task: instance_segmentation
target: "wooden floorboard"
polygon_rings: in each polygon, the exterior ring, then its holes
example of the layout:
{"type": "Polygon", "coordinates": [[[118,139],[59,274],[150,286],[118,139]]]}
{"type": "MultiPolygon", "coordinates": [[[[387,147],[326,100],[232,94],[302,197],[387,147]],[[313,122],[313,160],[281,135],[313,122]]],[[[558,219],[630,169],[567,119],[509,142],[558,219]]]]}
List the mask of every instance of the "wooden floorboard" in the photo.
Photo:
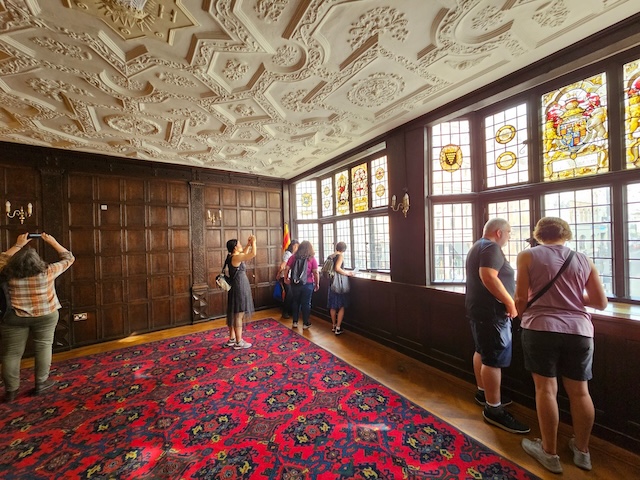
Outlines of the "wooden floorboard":
{"type": "MultiPolygon", "coordinates": [[[[610,480],[615,479],[640,479],[640,456],[594,437],[591,444],[593,471],[586,472],[574,466],[567,444],[571,431],[570,426],[562,423],[559,442],[559,452],[565,473],[561,477],[548,472],[522,450],[520,443],[523,436],[509,433],[487,424],[482,420],[481,409],[474,401],[475,386],[440,371],[349,331],[338,337],[331,332],[330,323],[323,319],[312,317],[312,328],[306,330],[298,329],[300,334],[390,388],[502,455],[543,478],[594,479],[610,480]]],[[[225,326],[224,318],[198,324],[129,337],[125,339],[76,349],[72,351],[54,354],[54,362],[149,342],[225,326]]],[[[527,437],[539,436],[535,411],[514,403],[509,409],[515,417],[532,426],[532,431],[527,437]]],[[[292,321],[280,319],[280,310],[273,309],[256,312],[252,321],[271,317],[290,327],[292,321]]],[[[23,367],[31,367],[33,363],[31,359],[23,361],[23,367]]]]}

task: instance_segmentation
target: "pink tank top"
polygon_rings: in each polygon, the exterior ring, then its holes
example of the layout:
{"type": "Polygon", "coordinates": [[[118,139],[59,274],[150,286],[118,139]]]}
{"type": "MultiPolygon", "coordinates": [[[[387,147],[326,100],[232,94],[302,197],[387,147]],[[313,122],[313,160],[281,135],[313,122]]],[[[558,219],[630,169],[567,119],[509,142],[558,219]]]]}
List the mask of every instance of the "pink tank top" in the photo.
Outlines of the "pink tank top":
{"type": "MultiPolygon", "coordinates": [[[[587,337],[593,337],[594,331],[591,316],[585,309],[583,299],[584,288],[591,273],[591,269],[587,256],[577,251],[571,262],[549,290],[545,293],[524,312],[521,321],[521,327],[526,329],[579,335],[587,337]]],[[[530,299],[553,279],[570,253],[570,249],[562,245],[539,245],[529,250],[532,256],[532,260],[529,269],[529,293],[528,298],[530,299]]]]}

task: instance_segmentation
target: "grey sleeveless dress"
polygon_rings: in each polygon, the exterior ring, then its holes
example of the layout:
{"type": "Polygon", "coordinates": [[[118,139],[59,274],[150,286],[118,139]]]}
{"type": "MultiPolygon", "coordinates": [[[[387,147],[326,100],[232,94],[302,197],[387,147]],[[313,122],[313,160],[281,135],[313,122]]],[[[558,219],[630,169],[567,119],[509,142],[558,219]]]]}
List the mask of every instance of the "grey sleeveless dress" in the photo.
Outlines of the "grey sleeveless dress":
{"type": "Polygon", "coordinates": [[[248,320],[254,312],[254,305],[252,297],[251,288],[246,272],[246,265],[242,261],[239,266],[235,267],[229,262],[228,266],[231,283],[232,288],[228,291],[227,316],[227,326],[233,326],[233,320],[236,313],[244,312],[244,320],[248,320]]]}

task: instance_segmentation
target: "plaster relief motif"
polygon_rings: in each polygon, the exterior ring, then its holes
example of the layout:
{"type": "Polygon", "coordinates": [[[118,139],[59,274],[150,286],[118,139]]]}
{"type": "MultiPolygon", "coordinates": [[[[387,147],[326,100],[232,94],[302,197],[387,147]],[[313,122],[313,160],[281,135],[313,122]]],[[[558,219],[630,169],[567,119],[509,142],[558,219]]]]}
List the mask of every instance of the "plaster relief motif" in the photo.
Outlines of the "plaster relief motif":
{"type": "Polygon", "coordinates": [[[249,70],[249,66],[247,63],[234,59],[230,59],[232,60],[228,60],[223,70],[224,76],[230,80],[238,80],[245,76],[249,70]]]}
{"type": "Polygon", "coordinates": [[[555,28],[562,25],[568,17],[570,13],[564,1],[564,0],[554,1],[549,3],[547,8],[542,11],[535,14],[532,18],[541,26],[555,28]]]}
{"type": "Polygon", "coordinates": [[[104,120],[107,125],[116,130],[126,133],[136,135],[142,135],[144,136],[157,134],[161,130],[160,126],[148,120],[129,116],[116,115],[106,116],[104,120]]]}
{"type": "Polygon", "coordinates": [[[356,82],[348,94],[348,99],[354,104],[362,107],[373,108],[390,102],[397,98],[404,90],[405,84],[403,80],[399,75],[395,74],[376,73],[363,80],[356,82]]]}
{"type": "Polygon", "coordinates": [[[123,156],[147,158],[290,178],[316,162],[326,161],[439,106],[441,100],[476,89],[541,58],[540,51],[556,43],[568,44],[573,26],[602,30],[598,18],[612,19],[611,24],[638,12],[631,0],[556,1],[540,0],[472,0],[438,1],[424,9],[424,0],[399,0],[367,8],[368,2],[352,0],[207,0],[203,2],[175,0],[0,0],[0,102],[2,109],[0,139],[123,156]],[[248,146],[230,152],[226,147],[248,146]],[[41,129],[50,133],[35,136],[41,129]]]}
{"type": "Polygon", "coordinates": [[[398,12],[395,8],[387,7],[379,7],[371,10],[361,16],[357,23],[353,24],[349,32],[352,37],[349,41],[351,48],[355,50],[361,46],[372,36],[387,33],[397,40],[404,41],[408,33],[407,27],[408,21],[403,13],[398,12]]]}
{"type": "Polygon", "coordinates": [[[54,39],[42,37],[32,37],[30,40],[35,44],[50,51],[51,52],[79,60],[92,60],[92,55],[88,52],[83,50],[81,46],[77,45],[72,45],[61,42],[54,39]]]}
{"type": "Polygon", "coordinates": [[[278,20],[281,14],[287,4],[287,0],[257,0],[254,9],[257,14],[258,18],[263,20],[268,23],[279,21],[278,20]]]}

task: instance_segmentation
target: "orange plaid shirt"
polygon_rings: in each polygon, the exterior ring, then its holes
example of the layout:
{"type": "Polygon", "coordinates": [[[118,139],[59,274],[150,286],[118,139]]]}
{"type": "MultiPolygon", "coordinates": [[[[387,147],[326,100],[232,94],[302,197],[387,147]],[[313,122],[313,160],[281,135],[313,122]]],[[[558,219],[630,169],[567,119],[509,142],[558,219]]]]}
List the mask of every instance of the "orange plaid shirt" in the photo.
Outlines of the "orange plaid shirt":
{"type": "Polygon", "coordinates": [[[18,317],[37,317],[49,314],[61,308],[61,306],[55,290],[55,279],[70,267],[73,263],[76,260],[70,251],[59,252],[60,261],[48,264],[46,271],[38,275],[26,278],[18,279],[14,278],[8,282],[11,305],[18,317]]]}

